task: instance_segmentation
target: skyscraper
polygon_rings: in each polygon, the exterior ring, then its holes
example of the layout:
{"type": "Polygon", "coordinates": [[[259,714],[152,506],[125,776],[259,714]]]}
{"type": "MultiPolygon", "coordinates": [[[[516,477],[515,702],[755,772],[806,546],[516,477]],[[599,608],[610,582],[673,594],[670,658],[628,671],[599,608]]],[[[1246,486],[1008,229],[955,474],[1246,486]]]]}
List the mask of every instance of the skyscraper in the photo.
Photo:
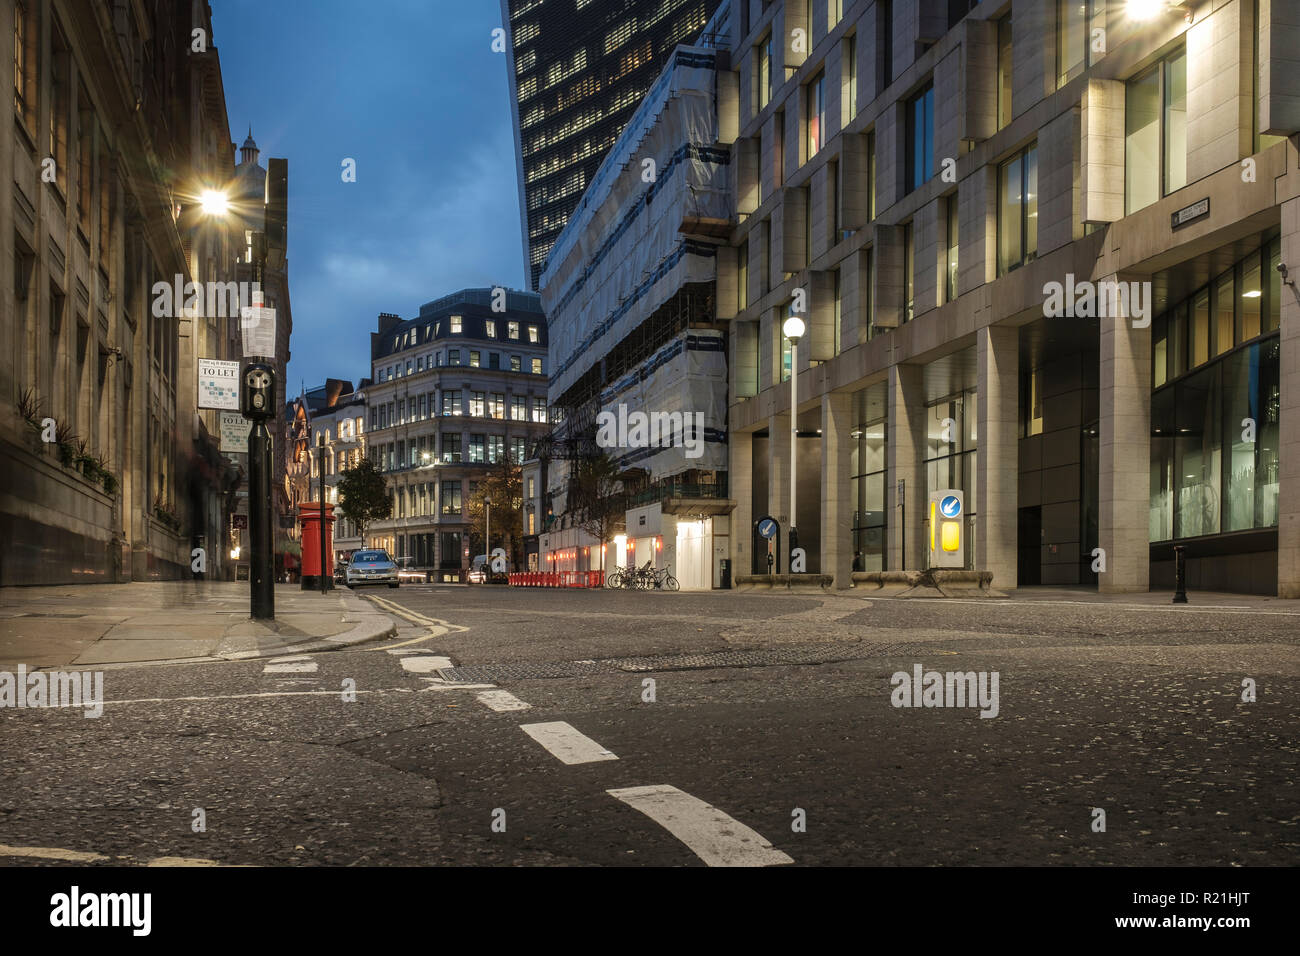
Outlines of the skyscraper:
{"type": "Polygon", "coordinates": [[[645,96],[675,45],[698,34],[719,4],[714,0],[500,0],[512,66],[509,75],[521,208],[521,235],[530,288],[536,290],[547,255],[606,154],[645,96]]]}

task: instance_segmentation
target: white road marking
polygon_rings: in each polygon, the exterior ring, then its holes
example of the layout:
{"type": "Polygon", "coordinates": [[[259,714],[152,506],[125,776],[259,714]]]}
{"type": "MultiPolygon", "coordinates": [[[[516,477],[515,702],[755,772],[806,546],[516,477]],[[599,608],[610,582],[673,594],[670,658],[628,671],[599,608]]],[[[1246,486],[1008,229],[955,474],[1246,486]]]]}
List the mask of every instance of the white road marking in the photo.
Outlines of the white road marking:
{"type": "Polygon", "coordinates": [[[404,649],[400,648],[395,648],[385,649],[385,652],[393,656],[402,657],[416,655],[428,655],[435,652],[418,648],[404,649]]]}
{"type": "Polygon", "coordinates": [[[268,659],[267,663],[272,664],[308,661],[312,660],[310,655],[290,655],[286,656],[276,657],[268,659]]]}
{"type": "Polygon", "coordinates": [[[400,658],[403,669],[408,673],[427,674],[453,666],[449,657],[434,655],[412,655],[400,658]]]}
{"type": "Polygon", "coordinates": [[[495,689],[496,685],[489,683],[469,683],[444,681],[440,678],[430,678],[426,677],[419,679],[428,682],[428,686],[421,688],[422,691],[441,690],[463,690],[486,689],[495,689]]]}
{"type": "Polygon", "coordinates": [[[110,859],[110,857],[97,853],[77,851],[59,848],[35,847],[21,847],[0,845],[0,857],[24,857],[75,862],[91,862],[110,859]]]}
{"type": "Polygon", "coordinates": [[[216,867],[223,865],[215,860],[200,858],[170,857],[158,857],[145,862],[147,867],[216,867]]]}
{"type": "Polygon", "coordinates": [[[507,691],[501,690],[482,691],[476,695],[477,700],[496,712],[520,711],[530,709],[531,705],[519,699],[507,691]]]}
{"type": "Polygon", "coordinates": [[[559,721],[524,725],[520,728],[566,765],[571,765],[618,759],[613,753],[579,732],[568,723],[559,721]]]}
{"type": "Polygon", "coordinates": [[[710,866],[766,866],[793,863],[793,858],[776,849],[761,835],[714,807],[672,786],[657,785],[610,790],[606,791],[661,825],[710,866]]]}
{"type": "Polygon", "coordinates": [[[314,673],[318,671],[318,663],[310,660],[302,660],[283,663],[268,663],[264,669],[263,674],[288,673],[314,673]]]}

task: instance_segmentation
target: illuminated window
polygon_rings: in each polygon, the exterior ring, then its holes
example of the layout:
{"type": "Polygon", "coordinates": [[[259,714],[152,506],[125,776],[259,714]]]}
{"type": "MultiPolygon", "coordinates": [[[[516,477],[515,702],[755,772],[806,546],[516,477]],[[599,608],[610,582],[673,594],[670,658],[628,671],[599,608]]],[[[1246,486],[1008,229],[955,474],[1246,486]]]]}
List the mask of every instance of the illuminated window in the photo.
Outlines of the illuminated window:
{"type": "Polygon", "coordinates": [[[807,90],[807,158],[811,159],[823,147],[826,130],[825,73],[820,71],[808,85],[807,90]]]}
{"type": "Polygon", "coordinates": [[[450,332],[453,334],[458,334],[462,332],[462,316],[458,315],[452,315],[450,318],[450,332]]]}

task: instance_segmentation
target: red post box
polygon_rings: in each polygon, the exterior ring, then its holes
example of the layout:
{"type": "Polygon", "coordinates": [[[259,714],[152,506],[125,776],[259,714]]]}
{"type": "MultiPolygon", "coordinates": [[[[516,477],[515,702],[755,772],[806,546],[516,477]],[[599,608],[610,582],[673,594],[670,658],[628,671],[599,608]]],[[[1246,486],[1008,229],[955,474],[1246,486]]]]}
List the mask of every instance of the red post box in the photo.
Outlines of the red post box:
{"type": "MultiPolygon", "coordinates": [[[[321,535],[320,505],[316,502],[304,502],[299,505],[302,548],[302,590],[321,590],[319,579],[321,575],[321,535]]],[[[332,526],[334,521],[333,505],[325,504],[325,555],[326,565],[324,572],[326,589],[333,586],[332,526]]]]}

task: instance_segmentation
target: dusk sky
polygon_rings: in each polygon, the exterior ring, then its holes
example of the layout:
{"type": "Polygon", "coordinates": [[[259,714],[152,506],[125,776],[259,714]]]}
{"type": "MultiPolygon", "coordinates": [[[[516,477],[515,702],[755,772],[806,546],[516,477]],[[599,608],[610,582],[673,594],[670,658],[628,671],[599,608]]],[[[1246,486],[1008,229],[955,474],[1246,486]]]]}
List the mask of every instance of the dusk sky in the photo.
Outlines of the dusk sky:
{"type": "Polygon", "coordinates": [[[212,0],[214,38],[220,55],[233,143],[241,145],[251,124],[264,167],[269,156],[289,160],[289,271],[294,323],[286,393],[290,396],[331,376],[355,381],[368,374],[369,338],[379,311],[414,317],[420,304],[464,287],[494,285],[525,288],[506,56],[491,51],[491,31],[500,25],[499,5],[491,0],[379,0],[366,4],[328,0],[212,0]],[[342,161],[356,159],[356,183],[342,182],[342,161]]]}

